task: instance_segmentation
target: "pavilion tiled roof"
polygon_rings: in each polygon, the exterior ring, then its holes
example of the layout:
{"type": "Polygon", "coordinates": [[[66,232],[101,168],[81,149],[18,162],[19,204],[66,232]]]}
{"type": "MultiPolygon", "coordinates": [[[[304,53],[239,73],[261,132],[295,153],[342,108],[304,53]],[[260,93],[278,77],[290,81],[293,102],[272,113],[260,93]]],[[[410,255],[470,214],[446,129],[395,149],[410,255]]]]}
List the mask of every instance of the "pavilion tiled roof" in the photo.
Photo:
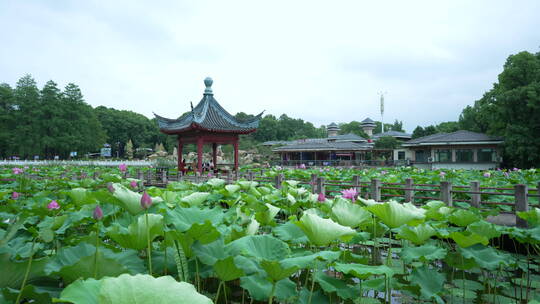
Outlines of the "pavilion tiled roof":
{"type": "Polygon", "coordinates": [[[405,146],[419,145],[440,144],[463,143],[501,143],[503,138],[490,136],[482,133],[479,133],[463,130],[453,132],[449,133],[439,133],[426,136],[418,138],[408,141],[403,144],[405,146]]]}
{"type": "Polygon", "coordinates": [[[170,119],[154,114],[157,120],[160,130],[165,133],[177,133],[195,129],[199,129],[217,132],[244,133],[249,133],[255,131],[258,126],[263,112],[251,119],[243,121],[237,119],[223,108],[216,100],[213,96],[211,86],[213,82],[211,78],[206,78],[205,81],[206,88],[202,100],[188,113],[177,119],[170,119]]]}
{"type": "Polygon", "coordinates": [[[373,137],[374,138],[384,137],[389,136],[393,137],[410,138],[412,137],[412,135],[404,132],[396,131],[391,130],[383,133],[374,134],[373,137]]]}

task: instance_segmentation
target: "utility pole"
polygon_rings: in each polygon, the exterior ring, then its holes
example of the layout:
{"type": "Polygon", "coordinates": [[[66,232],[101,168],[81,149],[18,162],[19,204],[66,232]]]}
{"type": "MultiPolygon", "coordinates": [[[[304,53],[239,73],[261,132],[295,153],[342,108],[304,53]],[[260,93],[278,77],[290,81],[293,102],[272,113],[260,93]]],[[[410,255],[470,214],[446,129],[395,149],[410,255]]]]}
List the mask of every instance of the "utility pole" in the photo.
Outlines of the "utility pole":
{"type": "Polygon", "coordinates": [[[386,92],[380,92],[378,93],[380,96],[380,104],[381,122],[381,133],[382,133],[386,132],[384,130],[384,94],[386,94],[386,92]]]}

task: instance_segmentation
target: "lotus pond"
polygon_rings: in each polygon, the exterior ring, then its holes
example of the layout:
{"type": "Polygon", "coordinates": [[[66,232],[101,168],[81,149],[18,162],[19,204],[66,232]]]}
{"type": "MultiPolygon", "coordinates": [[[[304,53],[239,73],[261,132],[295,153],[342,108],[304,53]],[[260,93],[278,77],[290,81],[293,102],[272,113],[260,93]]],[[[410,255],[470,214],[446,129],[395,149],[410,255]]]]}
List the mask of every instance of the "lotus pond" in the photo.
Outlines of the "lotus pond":
{"type": "MultiPolygon", "coordinates": [[[[215,178],[203,183],[170,182],[166,188],[144,187],[137,180],[122,177],[118,169],[45,167],[40,169],[25,168],[20,170],[42,178],[32,178],[11,168],[0,169],[2,181],[0,188],[0,302],[18,303],[229,303],[533,303],[540,300],[540,208],[518,215],[529,222],[529,229],[494,225],[485,220],[487,215],[498,211],[448,207],[441,201],[429,201],[420,206],[394,201],[377,202],[363,199],[347,193],[330,198],[311,193],[294,179],[308,180],[312,170],[274,170],[265,172],[268,176],[285,172],[287,179],[277,188],[272,184],[242,181],[227,185],[224,180],[215,178]],[[75,180],[65,176],[65,172],[84,176],[75,180]],[[87,178],[95,169],[101,172],[98,178],[87,178]]],[[[412,169],[382,170],[363,170],[369,178],[376,175],[385,178],[424,178],[481,179],[483,183],[515,183],[514,179],[534,186],[538,181],[538,172],[529,170],[513,171],[491,171],[488,178],[481,172],[416,172],[412,169]]],[[[331,179],[350,179],[355,171],[331,169],[320,173],[331,179]]]]}

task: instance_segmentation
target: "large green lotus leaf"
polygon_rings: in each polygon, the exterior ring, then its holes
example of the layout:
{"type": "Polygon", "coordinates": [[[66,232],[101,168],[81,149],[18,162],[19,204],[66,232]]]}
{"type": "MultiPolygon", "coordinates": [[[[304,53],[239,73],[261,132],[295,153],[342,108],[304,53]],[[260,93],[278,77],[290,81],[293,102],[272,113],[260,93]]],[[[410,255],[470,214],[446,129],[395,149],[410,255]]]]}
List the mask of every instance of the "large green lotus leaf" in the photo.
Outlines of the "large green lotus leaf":
{"type": "Polygon", "coordinates": [[[463,233],[458,231],[456,231],[449,234],[449,237],[453,239],[460,247],[464,248],[469,247],[476,244],[480,244],[487,245],[489,242],[488,238],[485,237],[481,235],[474,233],[467,232],[463,233]]]}
{"type": "Polygon", "coordinates": [[[252,181],[238,181],[237,184],[241,186],[242,189],[247,190],[250,188],[255,187],[258,185],[258,182],[252,181]]]}
{"type": "Polygon", "coordinates": [[[517,215],[521,218],[527,221],[532,225],[539,225],[540,223],[540,208],[535,208],[526,212],[516,212],[517,215]]]}
{"type": "Polygon", "coordinates": [[[401,204],[395,201],[389,201],[389,202],[367,206],[366,209],[373,213],[376,216],[386,225],[391,228],[397,228],[405,224],[420,221],[425,218],[425,210],[418,208],[413,205],[409,203],[401,204]]]}
{"type": "Polygon", "coordinates": [[[213,187],[215,188],[219,188],[223,186],[225,184],[225,180],[217,178],[212,178],[207,181],[208,185],[209,184],[213,187]]]}
{"type": "Polygon", "coordinates": [[[437,234],[436,230],[426,223],[424,223],[417,226],[411,227],[406,225],[401,227],[399,233],[395,236],[400,239],[405,239],[410,241],[417,245],[423,244],[427,240],[433,236],[437,234]]]}
{"type": "Polygon", "coordinates": [[[230,243],[225,246],[228,253],[235,255],[241,254],[263,260],[278,261],[286,257],[289,253],[289,248],[287,244],[280,240],[270,235],[253,235],[251,236],[245,236],[230,243]]]}
{"type": "Polygon", "coordinates": [[[342,272],[346,274],[350,274],[358,278],[362,279],[366,279],[372,275],[385,275],[389,277],[393,276],[394,272],[392,269],[385,265],[373,266],[369,265],[357,264],[354,263],[350,264],[336,263],[335,268],[338,271],[342,272]]]}
{"type": "MultiPolygon", "coordinates": [[[[240,279],[240,286],[248,291],[252,298],[258,301],[263,301],[269,299],[272,288],[272,283],[267,280],[265,276],[258,274],[255,275],[245,276],[240,279]]],[[[296,284],[294,282],[287,278],[276,283],[276,289],[274,295],[279,300],[285,301],[293,297],[297,294],[296,288],[296,284]]]]}
{"type": "Polygon", "coordinates": [[[231,255],[226,258],[221,260],[217,260],[213,266],[215,272],[219,279],[223,281],[228,281],[235,280],[245,275],[244,271],[235,265],[234,259],[231,255]]]}
{"type": "MultiPolygon", "coordinates": [[[[94,277],[95,257],[95,247],[87,243],[80,243],[73,247],[65,247],[59,250],[58,252],[45,267],[45,272],[49,275],[59,275],[66,282],[71,282],[81,278],[87,278],[94,277]]],[[[142,260],[137,256],[137,252],[132,250],[125,250],[121,252],[115,252],[101,246],[98,251],[97,264],[98,262],[97,273],[97,277],[100,278],[106,276],[116,276],[125,273],[129,273],[133,274],[138,273],[145,272],[145,268],[142,260]]]]}
{"type": "Polygon", "coordinates": [[[90,278],[86,280],[78,280],[70,284],[63,290],[59,299],[55,299],[54,303],[55,302],[60,302],[80,304],[98,304],[98,295],[102,284],[102,280],[98,280],[90,278]]]}
{"type": "Polygon", "coordinates": [[[335,203],[331,210],[332,214],[332,218],[340,224],[348,227],[355,228],[362,224],[372,220],[372,217],[370,213],[362,207],[358,205],[350,203],[349,201],[341,198],[338,198],[335,203]]]}
{"type": "Polygon", "coordinates": [[[410,263],[415,260],[418,260],[422,262],[428,262],[434,260],[441,259],[445,259],[447,253],[446,249],[439,247],[434,244],[426,244],[416,247],[404,247],[400,253],[401,257],[406,263],[410,263]]]}
{"type": "Polygon", "coordinates": [[[212,242],[219,238],[221,234],[211,223],[208,219],[204,224],[194,223],[191,227],[186,233],[195,240],[197,240],[203,244],[207,244],[212,242]]]}
{"type": "MultiPolygon", "coordinates": [[[[142,194],[132,191],[126,187],[119,183],[113,183],[112,185],[115,191],[114,190],[113,197],[117,198],[123,208],[133,215],[136,215],[143,212],[145,210],[141,206],[141,200],[142,194]]],[[[163,201],[163,199],[159,197],[152,197],[152,202],[155,204],[163,201]]]]}
{"type": "MultiPolygon", "coordinates": [[[[13,288],[20,288],[23,280],[26,269],[28,265],[28,260],[20,261],[14,261],[11,259],[9,254],[0,254],[0,267],[2,275],[0,275],[0,288],[8,287],[13,288]]],[[[36,279],[41,277],[45,277],[46,275],[44,270],[46,265],[49,263],[49,257],[43,257],[45,258],[33,259],[32,266],[28,274],[28,283],[30,283],[36,279]]]]}
{"type": "Polygon", "coordinates": [[[441,221],[445,220],[448,215],[452,212],[452,209],[447,207],[445,203],[441,201],[429,201],[422,207],[427,210],[425,216],[426,214],[426,218],[441,221]]]}
{"type": "MultiPolygon", "coordinates": [[[[303,287],[298,295],[298,299],[297,303],[302,304],[329,304],[333,303],[329,301],[329,297],[326,295],[320,290],[314,290],[312,293],[309,288],[303,287]]],[[[354,303],[356,304],[359,303],[364,303],[362,302],[358,302],[357,298],[354,303]]],[[[376,303],[380,304],[379,302],[376,303]]]]}
{"type": "Polygon", "coordinates": [[[99,281],[91,279],[78,283],[74,288],[66,287],[57,302],[80,303],[121,304],[142,303],[209,304],[213,303],[210,299],[198,293],[193,285],[183,282],[178,282],[169,276],[164,276],[157,278],[147,275],[138,274],[133,276],[128,274],[124,274],[117,277],[111,278],[105,278],[99,281]]]}
{"type": "Polygon", "coordinates": [[[466,230],[471,232],[482,236],[487,238],[488,239],[500,237],[501,233],[494,224],[488,222],[483,220],[469,224],[466,230]]]}
{"type": "Polygon", "coordinates": [[[233,194],[240,190],[242,188],[238,185],[226,185],[225,188],[229,194],[233,194]]]}
{"type": "Polygon", "coordinates": [[[300,221],[294,223],[299,226],[306,235],[311,243],[318,246],[326,246],[332,242],[340,240],[347,241],[351,239],[357,232],[349,227],[343,226],[329,219],[324,219],[314,214],[304,213],[300,221]]]}
{"type": "Polygon", "coordinates": [[[316,271],[314,274],[314,279],[321,287],[325,292],[329,293],[336,292],[339,297],[343,299],[350,299],[356,297],[356,292],[351,286],[347,285],[345,281],[337,278],[326,275],[323,271],[316,271]]]}
{"type": "Polygon", "coordinates": [[[267,208],[266,210],[261,212],[257,212],[255,217],[259,223],[263,225],[267,225],[271,222],[281,209],[270,204],[266,203],[265,205],[267,208]]]}
{"type": "Polygon", "coordinates": [[[190,208],[184,208],[178,207],[174,209],[168,209],[166,215],[166,223],[174,225],[176,229],[182,232],[189,230],[194,223],[203,224],[208,220],[215,226],[218,226],[222,221],[225,215],[221,208],[217,207],[210,209],[200,209],[196,207],[190,208]]]}
{"type": "Polygon", "coordinates": [[[299,268],[295,266],[294,266],[288,268],[282,267],[282,265],[277,261],[269,261],[263,260],[260,264],[262,268],[266,271],[267,275],[267,278],[274,282],[287,278],[297,271],[299,268]]]}
{"type": "Polygon", "coordinates": [[[282,224],[273,229],[272,232],[275,235],[281,240],[295,244],[302,243],[307,243],[308,239],[300,227],[289,221],[284,224],[282,224]]]}
{"type": "Polygon", "coordinates": [[[313,268],[313,267],[317,260],[324,260],[330,262],[337,260],[340,256],[342,252],[340,251],[321,251],[314,253],[307,251],[306,255],[287,258],[280,261],[281,266],[287,268],[292,267],[296,267],[300,269],[309,268],[313,268]]]}
{"type": "Polygon", "coordinates": [[[193,252],[195,253],[197,258],[203,263],[207,265],[213,265],[219,260],[225,259],[228,255],[225,251],[225,247],[223,239],[220,238],[215,241],[208,244],[202,244],[199,242],[194,243],[192,247],[193,252]]]}
{"type": "Polygon", "coordinates": [[[206,192],[195,192],[182,198],[181,201],[187,203],[191,206],[197,206],[202,204],[210,195],[210,193],[206,192]]]}
{"type": "Polygon", "coordinates": [[[67,194],[72,200],[75,204],[80,206],[81,204],[91,203],[88,201],[90,197],[86,194],[88,194],[88,190],[83,188],[75,188],[66,192],[67,194]]]}
{"type": "Polygon", "coordinates": [[[448,218],[449,221],[454,224],[461,227],[464,227],[472,223],[476,222],[480,220],[480,216],[470,211],[462,209],[457,209],[459,210],[454,211],[448,218]]]}
{"type": "Polygon", "coordinates": [[[111,226],[107,232],[107,234],[117,243],[124,247],[139,250],[146,248],[148,243],[148,235],[147,228],[149,231],[150,243],[157,237],[163,235],[163,216],[158,214],[143,214],[138,216],[136,222],[132,223],[126,228],[116,223],[111,226]],[[148,216],[148,226],[146,220],[146,216],[148,216]]]}
{"type": "Polygon", "coordinates": [[[484,246],[479,244],[466,248],[458,248],[458,250],[464,258],[472,259],[482,268],[490,270],[494,270],[499,269],[499,266],[507,266],[514,260],[510,255],[497,250],[495,248],[484,246]]]}
{"type": "Polygon", "coordinates": [[[177,202],[179,198],[179,194],[178,192],[168,191],[164,191],[161,195],[161,197],[168,203],[173,205],[168,205],[172,207],[173,207],[175,202],[177,202]]]}
{"type": "Polygon", "coordinates": [[[435,299],[440,302],[442,302],[438,294],[443,290],[444,286],[445,278],[444,274],[440,273],[437,271],[428,267],[429,266],[426,265],[413,269],[410,280],[412,284],[420,286],[420,292],[422,297],[426,299],[435,299]]]}

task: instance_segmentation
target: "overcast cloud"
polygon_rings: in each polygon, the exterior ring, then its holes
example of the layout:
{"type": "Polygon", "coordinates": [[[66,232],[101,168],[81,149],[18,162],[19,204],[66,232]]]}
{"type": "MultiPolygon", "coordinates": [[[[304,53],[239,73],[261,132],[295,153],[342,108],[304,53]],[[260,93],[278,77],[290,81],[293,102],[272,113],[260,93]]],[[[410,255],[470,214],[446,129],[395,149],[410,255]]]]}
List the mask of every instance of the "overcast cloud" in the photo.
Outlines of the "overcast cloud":
{"type": "Polygon", "coordinates": [[[190,101],[199,102],[204,89],[203,80],[207,75],[213,77],[215,98],[231,113],[242,112],[254,114],[264,110],[279,117],[282,113],[312,122],[316,125],[370,118],[380,120],[377,91],[387,91],[385,121],[402,120],[408,132],[418,125],[427,125],[457,119],[462,108],[480,98],[495,82],[508,55],[523,51],[538,52],[540,45],[540,1],[226,1],[12,1],[0,0],[0,80],[13,86],[20,77],[29,72],[41,86],[50,78],[63,87],[69,82],[79,84],[88,104],[135,111],[152,118],[152,111],[167,117],[175,117],[188,110],[190,101]]]}

